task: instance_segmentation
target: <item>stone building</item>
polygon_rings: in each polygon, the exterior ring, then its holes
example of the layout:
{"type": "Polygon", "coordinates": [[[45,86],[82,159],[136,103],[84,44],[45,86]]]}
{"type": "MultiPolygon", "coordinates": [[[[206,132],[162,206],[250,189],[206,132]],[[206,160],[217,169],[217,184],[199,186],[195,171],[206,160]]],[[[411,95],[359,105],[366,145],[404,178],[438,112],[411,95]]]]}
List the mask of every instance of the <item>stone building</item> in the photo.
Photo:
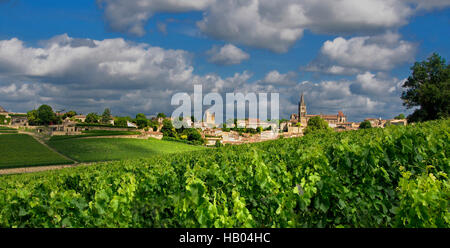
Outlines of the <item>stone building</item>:
{"type": "Polygon", "coordinates": [[[329,125],[330,127],[334,128],[341,124],[347,123],[347,118],[343,113],[342,111],[338,111],[338,115],[326,115],[322,114],[316,115],[307,114],[307,107],[305,103],[304,95],[302,92],[300,100],[298,104],[298,113],[296,114],[292,114],[291,117],[291,121],[292,125],[297,126],[299,122],[301,127],[306,127],[309,120],[310,119],[317,116],[321,118],[326,121],[329,125]]]}

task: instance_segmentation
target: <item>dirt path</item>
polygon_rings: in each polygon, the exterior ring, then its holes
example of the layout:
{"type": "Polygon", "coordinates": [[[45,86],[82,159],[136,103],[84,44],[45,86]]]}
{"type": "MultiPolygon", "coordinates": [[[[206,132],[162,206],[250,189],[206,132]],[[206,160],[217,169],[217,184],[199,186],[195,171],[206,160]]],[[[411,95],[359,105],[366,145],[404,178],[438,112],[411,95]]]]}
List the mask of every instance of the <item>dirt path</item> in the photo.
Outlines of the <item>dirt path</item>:
{"type": "Polygon", "coordinates": [[[95,163],[77,163],[75,164],[63,165],[43,166],[27,167],[21,168],[1,169],[0,170],[0,175],[16,174],[31,173],[44,171],[53,170],[57,170],[65,168],[70,168],[80,166],[88,166],[93,164],[95,163]]]}

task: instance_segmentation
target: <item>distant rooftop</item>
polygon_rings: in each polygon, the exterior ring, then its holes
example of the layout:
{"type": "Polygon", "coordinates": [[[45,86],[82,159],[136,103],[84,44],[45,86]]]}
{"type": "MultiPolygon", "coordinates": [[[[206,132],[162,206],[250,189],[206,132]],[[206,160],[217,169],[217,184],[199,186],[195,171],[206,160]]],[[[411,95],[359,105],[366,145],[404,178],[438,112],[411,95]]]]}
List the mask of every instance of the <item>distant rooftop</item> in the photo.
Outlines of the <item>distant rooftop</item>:
{"type": "Polygon", "coordinates": [[[0,113],[7,113],[7,112],[4,108],[0,106],[0,113]]]}

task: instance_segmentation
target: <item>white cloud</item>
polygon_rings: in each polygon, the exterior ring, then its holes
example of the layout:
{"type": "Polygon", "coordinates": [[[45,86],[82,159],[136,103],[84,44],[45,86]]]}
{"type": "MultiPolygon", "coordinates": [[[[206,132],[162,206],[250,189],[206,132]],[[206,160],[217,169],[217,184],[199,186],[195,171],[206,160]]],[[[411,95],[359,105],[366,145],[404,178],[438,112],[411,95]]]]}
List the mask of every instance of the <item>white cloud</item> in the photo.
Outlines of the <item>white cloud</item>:
{"type": "Polygon", "coordinates": [[[302,38],[305,28],[317,33],[334,34],[349,34],[356,35],[377,33],[395,29],[408,23],[410,18],[419,12],[427,11],[437,8],[444,8],[450,6],[448,0],[434,0],[428,1],[408,0],[276,0],[170,0],[98,0],[100,6],[104,6],[106,19],[112,29],[118,31],[141,35],[145,33],[144,26],[155,12],[173,12],[202,11],[204,15],[202,20],[197,24],[201,31],[213,38],[235,43],[266,49],[280,53],[285,52],[298,40],[302,38]]]}
{"type": "Polygon", "coordinates": [[[331,74],[355,74],[365,70],[386,71],[390,70],[404,63],[413,61],[416,50],[416,44],[401,40],[399,34],[388,32],[382,35],[358,37],[347,39],[340,37],[336,38],[332,41],[326,41],[323,45],[320,52],[319,58],[312,62],[306,69],[308,71],[314,71],[323,72],[331,74]]]}
{"type": "Polygon", "coordinates": [[[289,72],[285,74],[280,73],[276,70],[273,70],[266,74],[264,78],[261,80],[257,81],[258,84],[264,85],[283,86],[292,86],[296,84],[296,77],[298,76],[297,73],[293,72],[289,72]]]}
{"type": "Polygon", "coordinates": [[[303,35],[303,28],[299,25],[304,22],[305,17],[302,14],[302,9],[300,5],[285,4],[285,1],[266,1],[252,0],[246,1],[227,0],[223,1],[218,1],[207,10],[203,20],[198,23],[198,27],[206,34],[214,38],[261,48],[269,49],[278,52],[286,52],[291,45],[303,35]]]}
{"type": "Polygon", "coordinates": [[[351,91],[356,94],[366,95],[379,97],[384,95],[389,94],[401,89],[399,86],[399,82],[403,82],[395,78],[390,78],[385,80],[378,78],[373,74],[369,72],[365,72],[367,73],[357,75],[356,80],[350,87],[351,91]]]}
{"type": "Polygon", "coordinates": [[[244,60],[248,60],[251,56],[239,48],[231,44],[227,44],[222,47],[214,46],[206,53],[211,57],[209,57],[209,61],[216,64],[223,65],[232,65],[239,64],[244,60]]]}
{"type": "Polygon", "coordinates": [[[114,30],[122,32],[126,32],[140,36],[145,34],[145,24],[156,12],[168,12],[172,13],[203,10],[216,0],[97,0],[98,5],[104,8],[105,17],[110,27],[114,30]]]}

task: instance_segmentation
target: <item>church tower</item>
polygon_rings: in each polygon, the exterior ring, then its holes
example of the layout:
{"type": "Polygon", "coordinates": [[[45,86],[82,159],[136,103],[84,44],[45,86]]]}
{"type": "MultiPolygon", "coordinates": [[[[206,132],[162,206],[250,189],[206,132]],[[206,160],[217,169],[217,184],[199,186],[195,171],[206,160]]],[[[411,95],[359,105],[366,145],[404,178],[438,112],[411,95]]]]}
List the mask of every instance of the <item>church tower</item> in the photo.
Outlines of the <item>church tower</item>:
{"type": "Polygon", "coordinates": [[[302,92],[301,96],[300,101],[298,105],[298,122],[302,124],[301,125],[305,127],[307,124],[306,113],[307,115],[306,105],[304,101],[304,95],[302,92]]]}

